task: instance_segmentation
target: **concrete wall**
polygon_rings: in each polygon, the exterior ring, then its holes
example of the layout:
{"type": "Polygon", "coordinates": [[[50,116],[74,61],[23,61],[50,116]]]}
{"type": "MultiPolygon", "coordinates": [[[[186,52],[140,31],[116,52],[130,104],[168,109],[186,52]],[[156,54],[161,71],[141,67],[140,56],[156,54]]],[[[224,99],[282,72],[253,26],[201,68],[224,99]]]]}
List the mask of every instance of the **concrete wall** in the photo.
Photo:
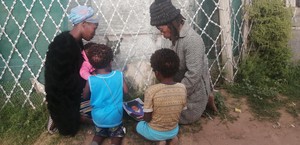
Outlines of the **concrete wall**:
{"type": "MultiPolygon", "coordinates": [[[[158,30],[154,27],[150,25],[150,19],[149,8],[151,4],[154,0],[148,0],[124,1],[120,0],[113,3],[111,1],[103,0],[99,0],[92,4],[93,7],[97,9],[97,14],[101,17],[100,22],[95,37],[92,41],[100,43],[108,43],[108,41],[117,41],[122,38],[119,49],[120,49],[117,55],[119,62],[117,62],[122,69],[128,61],[143,60],[148,60],[151,54],[157,49],[163,46],[167,46],[169,43],[164,40],[160,35],[158,30]]],[[[194,0],[172,0],[173,4],[178,8],[181,9],[183,15],[188,15],[193,16],[192,9],[194,6],[194,0]]]]}
{"type": "Polygon", "coordinates": [[[300,61],[300,9],[299,7],[295,7],[294,10],[293,22],[292,33],[292,38],[290,42],[290,45],[292,49],[292,60],[295,62],[300,61]]]}
{"type": "MultiPolygon", "coordinates": [[[[115,58],[113,66],[116,69],[124,71],[125,75],[131,86],[140,91],[153,82],[153,77],[149,61],[152,53],[157,49],[164,47],[169,47],[170,43],[161,36],[159,31],[154,27],[150,25],[150,15],[149,10],[150,6],[154,0],[130,0],[132,1],[124,0],[113,1],[107,0],[100,0],[90,4],[97,10],[97,13],[100,17],[100,22],[95,37],[91,41],[104,44],[114,44],[118,43],[119,45],[118,49],[115,54],[115,58]]],[[[194,15],[192,11],[194,7],[194,0],[172,0],[173,4],[180,9],[183,15],[191,17],[194,15]]]]}
{"type": "Polygon", "coordinates": [[[291,47],[292,55],[292,61],[295,62],[300,61],[300,4],[299,6],[300,0],[286,0],[286,6],[291,7],[293,11],[292,26],[292,37],[289,43],[290,47],[291,47]],[[297,4],[298,2],[298,6],[297,4]]]}

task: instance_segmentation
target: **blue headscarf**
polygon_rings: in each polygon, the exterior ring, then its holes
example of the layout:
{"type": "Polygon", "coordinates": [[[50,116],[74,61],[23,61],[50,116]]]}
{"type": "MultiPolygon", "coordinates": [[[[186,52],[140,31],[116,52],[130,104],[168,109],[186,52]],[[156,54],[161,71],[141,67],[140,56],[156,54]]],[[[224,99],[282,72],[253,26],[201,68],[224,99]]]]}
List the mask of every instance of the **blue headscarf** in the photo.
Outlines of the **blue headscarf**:
{"type": "Polygon", "coordinates": [[[98,16],[94,15],[94,11],[91,7],[83,6],[80,5],[76,7],[71,9],[71,11],[68,17],[69,19],[74,25],[80,23],[84,21],[92,23],[98,23],[99,19],[98,16]]]}

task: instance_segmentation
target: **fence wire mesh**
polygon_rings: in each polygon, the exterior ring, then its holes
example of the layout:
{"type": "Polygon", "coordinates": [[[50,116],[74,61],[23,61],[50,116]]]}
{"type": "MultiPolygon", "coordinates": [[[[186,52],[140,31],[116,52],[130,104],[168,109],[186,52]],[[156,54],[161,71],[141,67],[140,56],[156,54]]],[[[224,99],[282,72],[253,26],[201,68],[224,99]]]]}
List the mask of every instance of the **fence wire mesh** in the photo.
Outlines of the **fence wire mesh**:
{"type": "MultiPolygon", "coordinates": [[[[40,1],[42,0],[1,0],[0,9],[0,26],[1,28],[0,39],[0,105],[1,109],[8,105],[17,105],[28,106],[34,108],[44,103],[45,94],[39,83],[44,84],[44,65],[46,52],[49,44],[57,34],[72,27],[68,21],[67,16],[70,9],[77,5],[88,5],[93,7],[100,18],[100,22],[98,27],[96,36],[92,41],[106,44],[112,47],[115,55],[114,68],[126,72],[126,78],[129,83],[129,87],[136,91],[142,92],[148,86],[153,83],[153,77],[152,72],[149,66],[149,57],[155,50],[164,47],[168,47],[170,43],[161,36],[156,28],[150,26],[149,7],[154,0],[66,0],[63,1],[57,0],[40,1]]],[[[225,81],[232,81],[238,70],[237,64],[241,59],[245,45],[248,32],[247,20],[244,19],[244,2],[241,0],[230,0],[226,1],[212,0],[172,0],[173,4],[179,9],[188,22],[201,36],[205,42],[206,52],[209,58],[209,67],[211,74],[211,82],[214,87],[219,84],[225,81]]]]}

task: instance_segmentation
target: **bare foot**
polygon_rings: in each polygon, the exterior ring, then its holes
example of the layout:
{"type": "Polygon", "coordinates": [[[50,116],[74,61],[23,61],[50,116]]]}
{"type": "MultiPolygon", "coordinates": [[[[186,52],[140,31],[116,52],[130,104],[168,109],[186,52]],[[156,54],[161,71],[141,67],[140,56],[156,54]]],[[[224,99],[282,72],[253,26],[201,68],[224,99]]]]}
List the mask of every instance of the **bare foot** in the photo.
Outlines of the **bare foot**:
{"type": "Polygon", "coordinates": [[[171,142],[168,142],[168,145],[178,145],[179,143],[178,137],[177,136],[175,137],[174,138],[169,141],[171,142]]]}
{"type": "Polygon", "coordinates": [[[50,115],[48,121],[47,129],[50,134],[53,134],[57,132],[58,130],[55,125],[50,115]]]}
{"type": "Polygon", "coordinates": [[[218,112],[218,110],[215,104],[214,97],[214,95],[212,94],[210,95],[209,96],[207,106],[211,109],[213,110],[211,111],[218,112]]]}
{"type": "Polygon", "coordinates": [[[166,145],[166,141],[159,141],[155,143],[157,144],[155,145],[166,145]]]}

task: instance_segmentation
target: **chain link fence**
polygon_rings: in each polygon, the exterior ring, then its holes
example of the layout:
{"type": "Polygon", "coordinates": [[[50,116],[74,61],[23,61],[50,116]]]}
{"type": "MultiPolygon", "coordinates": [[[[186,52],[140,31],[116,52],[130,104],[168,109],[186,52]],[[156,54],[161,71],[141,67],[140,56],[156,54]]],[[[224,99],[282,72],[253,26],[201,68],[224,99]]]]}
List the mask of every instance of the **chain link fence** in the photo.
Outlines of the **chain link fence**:
{"type": "MultiPolygon", "coordinates": [[[[125,72],[126,79],[131,89],[140,92],[153,83],[153,75],[149,63],[149,58],[154,51],[162,47],[169,47],[170,42],[162,38],[158,30],[150,25],[149,7],[154,0],[63,0],[49,0],[45,1],[37,0],[1,0],[0,9],[0,90],[0,110],[9,105],[17,106],[20,105],[34,108],[44,103],[45,95],[42,88],[38,83],[44,84],[44,65],[46,52],[49,44],[56,35],[72,27],[67,18],[68,13],[70,9],[77,5],[88,5],[93,7],[100,18],[100,22],[95,37],[90,41],[106,44],[112,47],[115,55],[114,68],[125,72]]],[[[249,30],[248,22],[244,18],[244,1],[240,0],[172,0],[173,4],[180,9],[188,24],[192,25],[195,30],[199,33],[205,42],[206,52],[209,58],[209,67],[211,74],[211,82],[214,87],[227,81],[232,82],[238,70],[237,64],[241,59],[243,55],[249,30]]]]}

